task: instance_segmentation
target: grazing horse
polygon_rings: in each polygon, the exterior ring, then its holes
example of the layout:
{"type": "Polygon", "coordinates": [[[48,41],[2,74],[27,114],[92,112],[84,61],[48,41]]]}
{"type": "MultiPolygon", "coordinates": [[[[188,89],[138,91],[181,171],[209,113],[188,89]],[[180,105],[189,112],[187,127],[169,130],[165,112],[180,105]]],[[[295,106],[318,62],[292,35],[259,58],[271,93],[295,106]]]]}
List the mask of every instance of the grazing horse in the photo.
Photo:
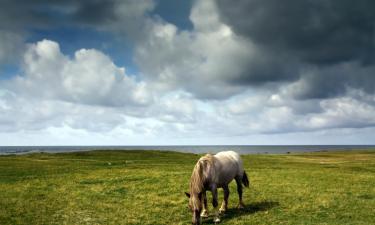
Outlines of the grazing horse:
{"type": "Polygon", "coordinates": [[[220,222],[219,213],[223,213],[227,210],[228,204],[229,190],[228,185],[234,178],[236,181],[238,194],[239,196],[239,209],[244,207],[242,200],[242,184],[249,188],[249,181],[246,173],[243,168],[243,164],[239,154],[232,151],[223,151],[225,152],[220,152],[214,155],[208,154],[200,158],[196,164],[193,170],[190,182],[190,193],[185,192],[185,193],[189,199],[189,207],[193,214],[192,220],[192,224],[200,224],[200,217],[208,217],[206,191],[212,191],[212,204],[214,208],[214,222],[216,223],[220,222]],[[224,192],[224,200],[219,210],[217,210],[218,204],[218,199],[217,188],[223,188],[224,192]]]}

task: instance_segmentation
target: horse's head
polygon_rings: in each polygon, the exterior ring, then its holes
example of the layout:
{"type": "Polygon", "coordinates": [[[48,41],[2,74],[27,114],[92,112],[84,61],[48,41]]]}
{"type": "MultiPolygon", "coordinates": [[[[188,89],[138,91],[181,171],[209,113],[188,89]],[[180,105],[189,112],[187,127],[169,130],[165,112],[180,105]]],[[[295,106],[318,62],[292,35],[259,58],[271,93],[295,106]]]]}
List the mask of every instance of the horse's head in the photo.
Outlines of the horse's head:
{"type": "Polygon", "coordinates": [[[186,196],[189,198],[189,202],[188,206],[190,210],[192,213],[192,224],[195,225],[199,225],[201,221],[200,215],[202,210],[202,193],[196,194],[198,193],[192,193],[192,194],[185,192],[186,196]]]}
{"type": "Polygon", "coordinates": [[[201,220],[200,217],[203,206],[202,201],[203,191],[205,191],[204,185],[207,178],[204,174],[207,169],[207,166],[208,162],[206,161],[210,161],[212,157],[209,155],[206,156],[201,158],[196,164],[193,170],[192,175],[190,181],[190,193],[185,193],[186,195],[189,199],[189,207],[191,211],[193,214],[192,220],[192,224],[200,224],[201,220]]]}

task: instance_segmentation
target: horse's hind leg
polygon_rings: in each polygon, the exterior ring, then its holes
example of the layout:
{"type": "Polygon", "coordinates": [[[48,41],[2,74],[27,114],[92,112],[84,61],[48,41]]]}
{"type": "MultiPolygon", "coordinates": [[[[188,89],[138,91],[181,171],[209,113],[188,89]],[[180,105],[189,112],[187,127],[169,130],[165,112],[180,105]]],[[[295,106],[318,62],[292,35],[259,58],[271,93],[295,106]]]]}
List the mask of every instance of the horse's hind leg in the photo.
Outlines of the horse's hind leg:
{"type": "Polygon", "coordinates": [[[241,180],[238,176],[237,178],[235,178],[237,186],[237,190],[239,197],[239,202],[238,207],[239,209],[243,209],[244,207],[244,205],[242,199],[242,185],[241,180]]]}
{"type": "Polygon", "coordinates": [[[221,206],[219,210],[220,213],[224,213],[227,209],[228,205],[229,192],[230,193],[228,185],[224,186],[223,185],[224,195],[224,199],[221,206]]]}
{"type": "Polygon", "coordinates": [[[202,194],[203,196],[202,195],[203,199],[203,209],[201,215],[201,217],[208,217],[209,214],[208,213],[207,198],[205,190],[202,194]]]}

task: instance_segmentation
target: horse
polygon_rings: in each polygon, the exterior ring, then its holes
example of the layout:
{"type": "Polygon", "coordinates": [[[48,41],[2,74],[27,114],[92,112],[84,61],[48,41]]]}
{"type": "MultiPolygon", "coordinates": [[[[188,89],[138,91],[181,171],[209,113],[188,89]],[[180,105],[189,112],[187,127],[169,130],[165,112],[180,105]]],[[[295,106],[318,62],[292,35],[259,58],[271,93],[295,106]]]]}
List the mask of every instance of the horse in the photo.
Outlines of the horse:
{"type": "Polygon", "coordinates": [[[227,210],[228,206],[229,189],[228,186],[233,179],[236,181],[239,200],[238,208],[240,209],[244,208],[244,204],[242,200],[242,183],[245,187],[249,187],[249,180],[247,175],[243,168],[243,163],[239,154],[233,151],[224,151],[213,155],[211,154],[207,154],[199,159],[193,170],[190,181],[190,192],[184,192],[189,199],[189,207],[192,212],[192,225],[200,224],[201,217],[208,217],[208,213],[206,191],[212,191],[212,204],[214,208],[214,222],[219,224],[220,220],[219,214],[223,213],[227,210]],[[224,199],[219,210],[217,210],[218,204],[218,195],[217,188],[223,188],[224,192],[224,199]]]}

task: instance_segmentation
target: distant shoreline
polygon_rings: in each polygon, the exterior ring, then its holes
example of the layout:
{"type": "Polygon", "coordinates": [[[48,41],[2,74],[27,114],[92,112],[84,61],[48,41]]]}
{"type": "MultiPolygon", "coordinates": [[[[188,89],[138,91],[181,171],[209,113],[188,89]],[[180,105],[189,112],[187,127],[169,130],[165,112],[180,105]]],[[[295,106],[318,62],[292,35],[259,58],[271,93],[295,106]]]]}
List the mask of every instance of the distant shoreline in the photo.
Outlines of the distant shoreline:
{"type": "Polygon", "coordinates": [[[182,145],[178,146],[176,145],[170,146],[0,146],[0,155],[22,154],[41,153],[41,152],[48,153],[61,153],[76,152],[102,150],[117,150],[121,151],[134,150],[140,150],[173,151],[178,152],[203,154],[204,153],[214,153],[226,150],[233,150],[238,152],[241,154],[283,154],[303,152],[318,152],[337,151],[360,150],[375,150],[375,145],[190,145],[182,145]]]}

